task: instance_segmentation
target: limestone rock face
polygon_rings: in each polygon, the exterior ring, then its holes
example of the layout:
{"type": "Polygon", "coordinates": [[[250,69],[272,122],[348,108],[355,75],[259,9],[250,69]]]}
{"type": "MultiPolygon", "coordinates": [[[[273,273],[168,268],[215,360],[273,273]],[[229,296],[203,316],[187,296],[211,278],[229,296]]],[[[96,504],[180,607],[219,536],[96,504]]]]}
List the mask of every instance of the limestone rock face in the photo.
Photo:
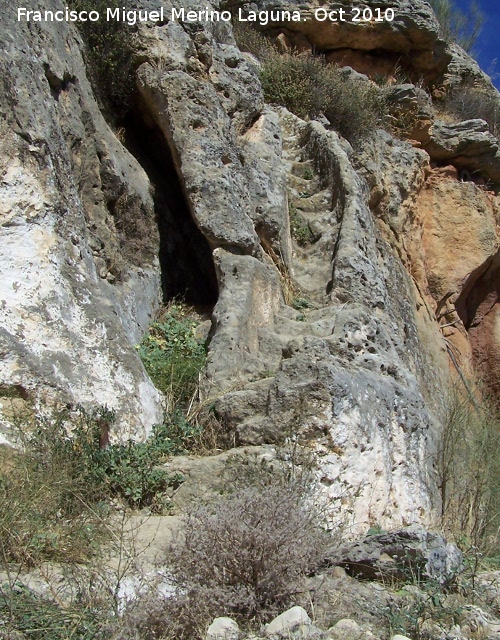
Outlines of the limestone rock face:
{"type": "MultiPolygon", "coordinates": [[[[373,29],[373,22],[352,22],[348,7],[348,19],[344,22],[334,22],[322,18],[325,7],[321,2],[312,1],[298,4],[294,6],[282,0],[259,0],[256,4],[260,10],[268,11],[301,9],[302,22],[283,21],[266,26],[275,30],[279,24],[293,44],[328,52],[329,60],[352,66],[363,73],[377,66],[374,60],[370,60],[370,55],[364,57],[359,52],[384,51],[386,60],[412,58],[412,64],[422,72],[443,68],[449,59],[442,41],[440,48],[436,46],[438,39],[438,25],[432,11],[427,3],[422,0],[397,0],[393,2],[366,2],[363,6],[374,10],[379,8],[383,16],[386,8],[395,9],[394,21],[383,20],[373,29]],[[316,14],[321,19],[315,20],[316,14]]],[[[342,2],[330,2],[327,11],[346,10],[346,5],[342,2]]]]}
{"type": "Polygon", "coordinates": [[[491,382],[493,391],[498,390],[498,358],[500,344],[498,332],[499,305],[498,286],[498,253],[500,244],[499,215],[500,202],[497,196],[471,181],[460,182],[458,171],[453,167],[434,170],[420,195],[418,207],[422,233],[421,254],[425,275],[422,284],[430,296],[441,326],[444,337],[457,347],[459,360],[467,371],[474,364],[487,381],[491,382]]]}
{"type": "MultiPolygon", "coordinates": [[[[237,368],[250,373],[245,382],[227,365],[211,375],[221,394],[215,405],[217,414],[230,428],[235,429],[241,444],[279,443],[288,437],[315,444],[321,465],[320,480],[324,493],[333,501],[350,496],[353,521],[365,521],[369,510],[374,518],[405,522],[432,512],[431,490],[434,472],[425,460],[425,452],[434,449],[436,423],[419,390],[419,380],[425,377],[424,357],[412,308],[413,289],[389,244],[379,234],[368,206],[368,188],[356,172],[338,136],[314,122],[307,124],[284,110],[279,111],[283,138],[283,160],[289,168],[289,201],[318,234],[308,247],[293,246],[292,272],[308,302],[299,312],[281,303],[277,294],[273,297],[264,279],[256,288],[262,295],[251,317],[244,312],[245,323],[231,321],[224,292],[215,308],[214,316],[221,319],[222,335],[216,331],[210,349],[212,370],[228,356],[227,344],[234,362],[238,356],[244,363],[237,368]],[[363,487],[366,476],[372,479],[363,487]]],[[[253,271],[225,267],[223,283],[232,302],[242,300],[242,292],[256,286],[245,282],[253,271]]],[[[236,264],[234,256],[223,256],[226,265],[236,264]]]]}
{"type": "MultiPolygon", "coordinates": [[[[81,53],[83,44],[73,26],[8,22],[0,29],[3,90],[0,95],[2,167],[1,194],[0,389],[11,386],[43,403],[53,398],[66,403],[105,404],[119,412],[115,436],[143,436],[161,417],[161,400],[133,349],[163,297],[182,296],[209,309],[208,361],[200,393],[238,445],[271,445],[289,441],[310,447],[319,462],[317,482],[323,495],[355,532],[375,523],[388,527],[433,523],[439,510],[436,467],[442,397],[454,365],[481,364],[492,376],[498,369],[499,200],[498,143],[480,120],[451,124],[436,120],[428,94],[410,84],[393,86],[391,93],[395,106],[418,115],[409,140],[397,140],[390,132],[376,131],[362,153],[318,121],[303,121],[282,108],[265,104],[255,61],[238,50],[228,22],[168,22],[139,24],[133,35],[136,99],[120,133],[109,129],[94,100],[81,53]],[[452,344],[461,351],[460,362],[450,360],[452,344]]],[[[368,6],[395,9],[394,22],[339,26],[311,19],[321,3],[301,3],[306,22],[271,25],[269,33],[304,49],[314,49],[373,77],[382,58],[391,76],[399,63],[431,84],[458,81],[470,62],[460,51],[441,42],[431,7],[422,0],[383,1],[368,6]]],[[[282,0],[258,0],[258,9],[290,9],[282,0]]],[[[190,9],[203,10],[207,3],[191,0],[190,9]]],[[[155,9],[157,3],[147,0],[143,9],[155,9]]]]}
{"type": "Polygon", "coordinates": [[[7,12],[0,32],[2,81],[0,135],[1,155],[0,212],[1,228],[0,338],[3,357],[0,364],[0,379],[3,386],[18,385],[41,403],[57,399],[90,407],[106,405],[117,412],[117,429],[124,435],[143,436],[161,417],[161,400],[133,349],[160,301],[160,274],[157,256],[158,244],[149,181],[144,171],[117,139],[104,120],[93,97],[80,51],[81,43],[75,31],[60,23],[30,25],[14,22],[14,13],[7,12]],[[130,231],[119,231],[119,215],[139,220],[141,229],[132,223],[130,231]]]}
{"type": "Polygon", "coordinates": [[[497,139],[489,132],[487,123],[481,120],[471,120],[452,125],[436,121],[431,129],[429,142],[424,144],[424,148],[431,158],[437,162],[448,161],[463,171],[466,179],[471,180],[474,175],[490,181],[493,185],[500,183],[500,152],[497,139]]]}

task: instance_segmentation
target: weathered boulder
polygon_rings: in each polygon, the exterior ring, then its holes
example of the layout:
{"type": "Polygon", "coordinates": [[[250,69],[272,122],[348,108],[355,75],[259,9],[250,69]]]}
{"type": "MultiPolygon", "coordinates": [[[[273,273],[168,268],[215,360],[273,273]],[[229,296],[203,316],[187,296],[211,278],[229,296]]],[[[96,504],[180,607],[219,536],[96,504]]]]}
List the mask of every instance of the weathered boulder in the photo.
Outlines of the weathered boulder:
{"type": "Polygon", "coordinates": [[[490,132],[486,122],[478,119],[454,124],[449,124],[436,120],[430,130],[430,140],[423,147],[432,160],[439,162],[447,161],[461,169],[467,180],[471,180],[473,176],[482,176],[493,185],[498,185],[500,181],[500,154],[498,141],[490,132]]]}
{"type": "MultiPolygon", "coordinates": [[[[387,8],[395,10],[394,20],[368,21],[353,22],[351,13],[347,11],[348,19],[344,22],[334,22],[323,18],[324,6],[319,2],[312,0],[297,6],[301,11],[301,21],[277,20],[263,28],[275,33],[279,30],[285,33],[291,44],[303,48],[309,48],[328,53],[327,60],[350,66],[363,73],[378,73],[387,69],[380,67],[380,52],[384,51],[384,57],[392,62],[392,71],[398,63],[405,65],[422,74],[436,74],[443,71],[451,58],[445,50],[445,43],[438,38],[439,27],[430,6],[422,0],[397,0],[393,2],[367,2],[363,5],[373,10],[380,9],[382,17],[387,8]],[[377,50],[378,55],[371,57],[358,54],[377,50]]],[[[283,0],[260,0],[252,4],[244,5],[243,12],[256,6],[262,11],[281,11],[293,8],[283,0]]],[[[337,11],[342,8],[346,9],[345,2],[329,2],[328,11],[337,11]]]]}
{"type": "Polygon", "coordinates": [[[238,640],[240,634],[238,624],[230,618],[226,617],[220,617],[213,620],[207,631],[205,640],[238,640]]]}
{"type": "Polygon", "coordinates": [[[266,627],[266,636],[272,636],[277,634],[286,633],[293,630],[296,627],[303,625],[311,625],[311,620],[305,610],[299,606],[295,606],[281,614],[271,621],[266,627]]]}
{"type": "Polygon", "coordinates": [[[414,525],[398,531],[369,535],[362,539],[342,546],[334,553],[334,563],[347,569],[350,574],[363,579],[381,579],[390,577],[428,579],[444,584],[450,584],[463,569],[463,556],[456,546],[448,543],[441,535],[429,532],[419,525],[414,525]]]}
{"type": "Polygon", "coordinates": [[[422,89],[410,84],[405,84],[401,85],[395,85],[386,91],[386,96],[389,112],[393,119],[393,126],[403,134],[405,138],[425,144],[429,141],[430,137],[429,131],[432,125],[433,117],[433,111],[431,99],[428,93],[422,89]]]}

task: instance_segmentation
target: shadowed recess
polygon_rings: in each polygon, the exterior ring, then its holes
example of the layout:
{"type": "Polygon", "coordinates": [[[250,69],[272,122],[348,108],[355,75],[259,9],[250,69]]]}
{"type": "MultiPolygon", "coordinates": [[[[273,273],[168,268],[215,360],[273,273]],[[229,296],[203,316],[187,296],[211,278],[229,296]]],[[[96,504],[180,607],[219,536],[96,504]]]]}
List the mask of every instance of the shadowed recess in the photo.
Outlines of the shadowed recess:
{"type": "Polygon", "coordinates": [[[164,303],[174,298],[180,298],[192,305],[214,306],[218,297],[218,285],[211,250],[207,241],[193,219],[174,165],[170,149],[161,131],[154,123],[145,123],[139,111],[135,110],[125,120],[125,144],[129,151],[134,155],[146,172],[154,189],[154,204],[160,236],[160,260],[164,303]]]}

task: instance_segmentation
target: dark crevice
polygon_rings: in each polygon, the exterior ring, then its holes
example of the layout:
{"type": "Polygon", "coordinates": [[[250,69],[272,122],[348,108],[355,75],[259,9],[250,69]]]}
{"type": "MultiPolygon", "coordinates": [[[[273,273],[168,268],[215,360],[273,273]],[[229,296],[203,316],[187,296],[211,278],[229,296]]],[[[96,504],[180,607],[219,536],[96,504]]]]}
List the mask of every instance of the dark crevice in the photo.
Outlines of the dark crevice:
{"type": "Polygon", "coordinates": [[[188,304],[213,307],[218,300],[218,284],[211,250],[207,240],[197,226],[190,212],[174,163],[171,151],[160,129],[151,122],[145,122],[139,110],[135,108],[122,123],[125,130],[125,146],[134,155],[146,172],[154,189],[154,203],[160,238],[160,260],[163,294],[165,303],[174,298],[182,299],[188,304]]]}
{"type": "Polygon", "coordinates": [[[76,80],[75,76],[70,74],[66,71],[63,75],[63,78],[59,78],[56,74],[52,72],[49,65],[46,62],[44,65],[44,70],[45,76],[49,84],[51,92],[52,97],[57,101],[59,100],[59,97],[62,91],[66,91],[71,84],[75,84],[76,80]]]}

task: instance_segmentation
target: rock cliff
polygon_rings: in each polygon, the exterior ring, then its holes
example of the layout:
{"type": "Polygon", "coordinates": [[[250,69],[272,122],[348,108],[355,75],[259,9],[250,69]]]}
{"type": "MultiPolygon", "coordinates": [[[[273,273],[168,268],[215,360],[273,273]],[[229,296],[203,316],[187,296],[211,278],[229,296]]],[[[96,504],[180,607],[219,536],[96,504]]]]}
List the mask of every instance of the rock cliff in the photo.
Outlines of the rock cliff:
{"type": "MultiPolygon", "coordinates": [[[[6,10],[1,32],[1,195],[0,396],[16,392],[42,406],[55,402],[114,408],[118,418],[114,437],[144,437],[161,417],[162,403],[134,348],[163,300],[178,296],[210,309],[209,360],[201,388],[219,419],[241,445],[275,444],[290,439],[310,446],[317,452],[324,494],[342,501],[355,527],[434,522],[440,507],[436,463],[446,390],[457,371],[481,370],[498,388],[499,321],[499,142],[483,120],[444,121],[432,106],[431,92],[473,77],[493,101],[500,97],[466,53],[440,39],[437,21],[426,1],[366,2],[395,8],[395,21],[341,26],[313,19],[316,2],[299,3],[305,22],[267,25],[263,30],[286,46],[324,53],[327,61],[350,66],[374,80],[381,74],[388,76],[394,118],[410,112],[413,127],[401,136],[380,129],[356,152],[335,131],[335,122],[304,121],[281,107],[265,104],[256,60],[238,48],[229,22],[164,22],[139,24],[130,34],[136,93],[128,115],[113,129],[104,119],[93,92],[83,42],[75,26],[64,23],[18,22],[14,10],[6,10]],[[295,212],[307,228],[308,239],[299,242],[290,225],[295,212]],[[404,83],[397,80],[398,68],[408,75],[404,83]]],[[[284,8],[280,0],[258,0],[260,11],[284,8]]],[[[62,8],[60,0],[47,0],[47,9],[62,8]]],[[[193,0],[189,7],[200,11],[207,5],[193,0]]],[[[167,16],[174,5],[164,2],[167,16]]]]}

